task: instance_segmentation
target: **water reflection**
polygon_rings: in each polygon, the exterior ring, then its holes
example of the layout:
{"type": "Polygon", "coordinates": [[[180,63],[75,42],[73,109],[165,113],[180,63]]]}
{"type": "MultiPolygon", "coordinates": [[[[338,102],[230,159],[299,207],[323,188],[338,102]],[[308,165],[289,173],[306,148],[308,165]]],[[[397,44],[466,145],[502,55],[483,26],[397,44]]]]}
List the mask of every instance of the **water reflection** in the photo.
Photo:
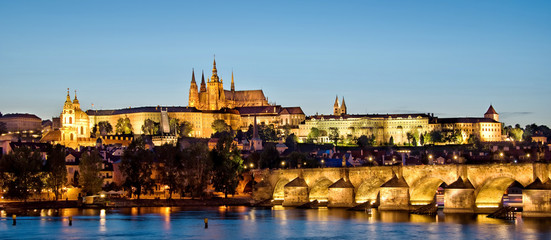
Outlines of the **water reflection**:
{"type": "Polygon", "coordinates": [[[107,228],[106,227],[106,211],[105,209],[101,209],[100,212],[100,218],[99,231],[102,232],[106,232],[107,228]]]}
{"type": "Polygon", "coordinates": [[[440,239],[444,238],[457,239],[483,238],[487,239],[530,238],[540,238],[550,233],[551,219],[524,219],[520,217],[513,221],[508,221],[488,218],[484,215],[468,214],[444,214],[440,212],[435,216],[414,215],[399,211],[380,211],[374,210],[370,213],[362,211],[348,211],[344,209],[302,209],[278,207],[270,208],[254,208],[239,206],[225,206],[221,207],[142,207],[114,209],[53,209],[21,211],[18,215],[22,219],[17,228],[12,228],[6,216],[13,214],[4,210],[0,211],[0,215],[3,219],[0,223],[0,236],[13,239],[25,229],[33,229],[28,238],[40,238],[45,236],[39,235],[31,235],[40,233],[55,234],[61,238],[70,238],[78,234],[86,233],[122,236],[124,238],[144,237],[157,238],[210,238],[253,238],[358,238],[358,236],[369,236],[375,238],[400,238],[406,236],[424,236],[428,239],[440,239]],[[209,218],[209,230],[203,228],[203,218],[209,218]],[[74,216],[74,223],[72,227],[68,227],[68,216],[74,216]],[[278,234],[274,235],[265,234],[270,232],[278,234]]]}

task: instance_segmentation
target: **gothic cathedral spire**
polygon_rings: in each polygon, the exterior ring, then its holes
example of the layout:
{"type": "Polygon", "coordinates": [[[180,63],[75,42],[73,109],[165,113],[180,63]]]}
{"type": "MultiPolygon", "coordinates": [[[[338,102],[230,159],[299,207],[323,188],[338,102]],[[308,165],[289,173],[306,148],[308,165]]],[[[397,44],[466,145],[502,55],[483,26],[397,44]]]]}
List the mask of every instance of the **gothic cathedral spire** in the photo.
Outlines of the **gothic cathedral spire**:
{"type": "Polygon", "coordinates": [[[202,79],[200,88],[200,92],[206,92],[206,87],[204,75],[204,71],[202,71],[202,79]]]}
{"type": "Polygon", "coordinates": [[[234,81],[233,70],[232,72],[231,87],[231,91],[234,92],[235,90],[234,81]]]}
{"type": "Polygon", "coordinates": [[[191,107],[197,107],[199,101],[199,97],[197,85],[195,79],[194,73],[194,69],[192,69],[192,78],[190,86],[189,97],[188,105],[191,107]]]}
{"type": "Polygon", "coordinates": [[[338,95],[337,95],[335,100],[334,107],[333,115],[340,115],[340,110],[339,106],[338,95]]]}
{"type": "Polygon", "coordinates": [[[344,97],[343,95],[342,102],[342,103],[340,107],[340,115],[346,115],[347,113],[347,108],[345,102],[344,97]]]}

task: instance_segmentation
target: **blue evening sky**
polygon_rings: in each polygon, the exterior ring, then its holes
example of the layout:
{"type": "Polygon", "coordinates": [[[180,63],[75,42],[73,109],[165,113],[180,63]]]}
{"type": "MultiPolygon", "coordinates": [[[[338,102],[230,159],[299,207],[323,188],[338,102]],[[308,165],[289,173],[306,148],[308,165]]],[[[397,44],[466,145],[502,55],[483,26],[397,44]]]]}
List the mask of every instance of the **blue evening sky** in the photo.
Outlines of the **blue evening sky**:
{"type": "Polygon", "coordinates": [[[32,112],[45,119],[60,115],[67,89],[76,90],[83,109],[111,109],[144,106],[186,106],[192,67],[199,79],[201,70],[210,77],[214,53],[218,64],[218,71],[228,90],[233,68],[237,90],[263,89],[269,101],[285,106],[301,106],[307,114],[330,114],[336,95],[345,97],[349,113],[394,113],[429,112],[441,117],[481,117],[491,102],[507,125],[536,123],[551,126],[550,94],[551,90],[551,1],[249,1],[16,1],[2,0],[0,4],[0,113],[32,112]]]}

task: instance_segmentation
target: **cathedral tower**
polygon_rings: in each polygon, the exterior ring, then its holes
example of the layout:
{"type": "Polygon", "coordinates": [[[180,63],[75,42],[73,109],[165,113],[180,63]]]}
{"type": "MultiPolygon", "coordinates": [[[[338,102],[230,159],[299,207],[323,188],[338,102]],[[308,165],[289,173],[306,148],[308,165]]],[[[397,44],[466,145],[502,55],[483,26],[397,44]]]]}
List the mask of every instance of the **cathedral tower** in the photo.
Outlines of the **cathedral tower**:
{"type": "Polygon", "coordinates": [[[194,74],[194,70],[192,70],[192,78],[190,86],[189,97],[189,104],[187,104],[191,107],[197,107],[197,106],[199,102],[199,97],[198,88],[196,83],[194,74]]]}
{"type": "Polygon", "coordinates": [[[346,115],[347,113],[347,108],[345,103],[344,96],[342,99],[342,103],[339,110],[340,110],[340,115],[346,115]]]}
{"type": "Polygon", "coordinates": [[[340,110],[339,106],[338,95],[335,100],[333,112],[333,116],[334,115],[336,116],[340,114],[340,110]]]}
{"type": "Polygon", "coordinates": [[[218,110],[224,107],[225,107],[225,97],[223,87],[223,83],[217,74],[216,63],[215,59],[214,58],[213,64],[212,75],[207,84],[208,108],[206,109],[211,110],[218,110]]]}

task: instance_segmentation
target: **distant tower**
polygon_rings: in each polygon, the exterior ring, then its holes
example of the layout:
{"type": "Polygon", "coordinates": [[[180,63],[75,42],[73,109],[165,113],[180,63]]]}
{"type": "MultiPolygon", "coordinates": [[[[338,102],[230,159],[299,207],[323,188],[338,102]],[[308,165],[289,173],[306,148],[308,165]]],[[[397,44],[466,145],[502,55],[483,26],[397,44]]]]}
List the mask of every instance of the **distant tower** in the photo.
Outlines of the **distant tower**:
{"type": "Polygon", "coordinates": [[[344,96],[342,99],[342,103],[340,107],[340,115],[346,115],[347,113],[347,108],[345,103],[344,96]]]}
{"type": "Polygon", "coordinates": [[[234,81],[233,70],[232,72],[231,87],[231,91],[234,92],[235,90],[234,81]]]}
{"type": "Polygon", "coordinates": [[[257,126],[257,122],[256,115],[254,116],[253,133],[253,137],[250,142],[251,146],[250,147],[251,151],[259,151],[263,149],[262,143],[262,139],[259,136],[257,126]]]}
{"type": "Polygon", "coordinates": [[[75,89],[74,93],[75,92],[73,103],[73,107],[76,109],[80,109],[79,99],[78,101],[77,96],[77,92],[75,89]]]}
{"type": "Polygon", "coordinates": [[[487,118],[492,119],[498,122],[499,122],[499,115],[495,110],[491,104],[487,111],[484,115],[484,118],[487,118]]]}
{"type": "Polygon", "coordinates": [[[337,95],[335,100],[334,107],[333,115],[338,115],[340,114],[340,110],[339,105],[338,97],[337,95]]]}
{"type": "Polygon", "coordinates": [[[194,73],[194,69],[192,69],[192,78],[190,86],[189,95],[189,107],[197,107],[199,101],[199,97],[198,88],[195,79],[194,73]]]}
{"type": "Polygon", "coordinates": [[[206,87],[204,75],[204,71],[202,71],[202,77],[200,89],[200,92],[206,92],[206,87]]]}

